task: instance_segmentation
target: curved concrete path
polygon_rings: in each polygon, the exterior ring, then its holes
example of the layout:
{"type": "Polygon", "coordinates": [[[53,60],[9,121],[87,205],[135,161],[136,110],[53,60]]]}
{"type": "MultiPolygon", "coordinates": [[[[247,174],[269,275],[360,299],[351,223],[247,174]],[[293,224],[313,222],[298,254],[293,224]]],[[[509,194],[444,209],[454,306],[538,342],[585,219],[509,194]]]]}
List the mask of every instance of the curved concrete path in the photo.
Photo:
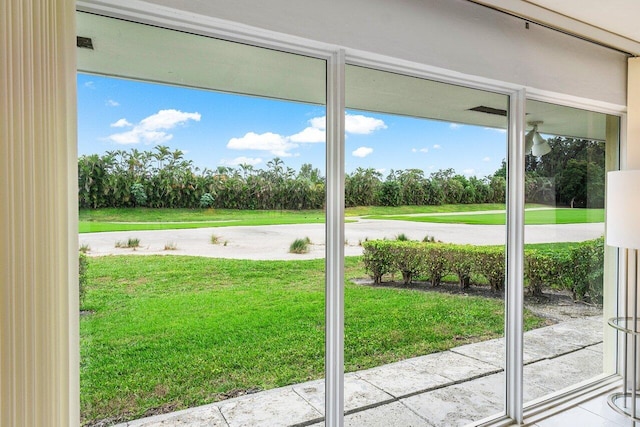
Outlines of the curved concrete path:
{"type": "MultiPolygon", "coordinates": [[[[220,258],[266,260],[311,259],[324,257],[325,224],[298,224],[296,225],[240,226],[178,230],[84,233],[79,235],[79,242],[90,246],[90,255],[131,254],[158,254],[191,255],[220,258]],[[288,253],[289,246],[295,239],[309,237],[312,243],[309,253],[300,255],[288,253]],[[126,241],[131,237],[140,238],[141,247],[135,250],[115,248],[116,241],[126,241]],[[211,234],[218,236],[220,243],[215,245],[211,244],[211,234]],[[165,244],[176,244],[177,250],[165,250],[165,244]]],[[[413,240],[422,240],[427,234],[443,242],[480,245],[491,244],[504,244],[506,233],[505,225],[491,225],[443,224],[390,220],[379,220],[361,219],[355,222],[345,223],[345,256],[359,255],[363,252],[359,242],[374,239],[393,239],[399,234],[403,233],[413,240]]],[[[525,238],[527,243],[573,242],[597,238],[604,233],[604,223],[533,225],[525,226],[525,238]]]]}

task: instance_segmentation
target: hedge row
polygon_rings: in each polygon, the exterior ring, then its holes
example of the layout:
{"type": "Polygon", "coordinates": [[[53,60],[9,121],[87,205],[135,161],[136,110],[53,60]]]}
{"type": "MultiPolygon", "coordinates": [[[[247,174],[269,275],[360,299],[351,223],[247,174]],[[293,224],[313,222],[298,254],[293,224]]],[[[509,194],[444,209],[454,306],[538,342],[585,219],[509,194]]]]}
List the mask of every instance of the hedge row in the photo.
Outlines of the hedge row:
{"type": "MultiPolygon", "coordinates": [[[[417,277],[425,278],[434,286],[438,286],[445,275],[456,275],[461,288],[468,288],[472,283],[472,277],[480,276],[496,291],[503,290],[505,281],[505,256],[504,247],[494,246],[479,246],[407,241],[374,240],[363,242],[363,260],[366,271],[373,279],[375,284],[382,284],[383,276],[394,273],[401,273],[404,283],[409,285],[417,277]]],[[[577,244],[565,250],[547,251],[532,249],[525,250],[524,268],[525,286],[531,295],[540,295],[544,288],[565,289],[572,291],[575,300],[601,301],[604,257],[604,242],[601,238],[577,244]]]]}

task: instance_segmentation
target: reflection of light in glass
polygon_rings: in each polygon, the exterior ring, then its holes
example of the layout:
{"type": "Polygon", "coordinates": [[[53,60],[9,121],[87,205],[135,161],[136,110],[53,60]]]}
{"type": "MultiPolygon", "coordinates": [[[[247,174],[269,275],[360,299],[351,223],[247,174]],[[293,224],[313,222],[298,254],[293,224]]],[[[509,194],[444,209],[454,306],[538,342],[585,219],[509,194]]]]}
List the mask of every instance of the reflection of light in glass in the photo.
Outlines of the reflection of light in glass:
{"type": "Polygon", "coordinates": [[[531,122],[528,124],[533,125],[533,129],[526,134],[525,141],[525,152],[527,153],[530,151],[535,156],[539,157],[549,153],[551,150],[551,148],[547,141],[538,133],[538,125],[543,123],[541,122],[531,122]]]}

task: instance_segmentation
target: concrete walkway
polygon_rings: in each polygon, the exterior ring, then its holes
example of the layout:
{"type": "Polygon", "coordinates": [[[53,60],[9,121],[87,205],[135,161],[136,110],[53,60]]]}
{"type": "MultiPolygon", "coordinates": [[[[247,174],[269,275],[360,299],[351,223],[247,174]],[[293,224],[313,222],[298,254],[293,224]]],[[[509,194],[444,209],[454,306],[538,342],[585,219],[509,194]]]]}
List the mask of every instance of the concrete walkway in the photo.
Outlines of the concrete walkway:
{"type": "MultiPolygon", "coordinates": [[[[345,426],[389,427],[426,426],[449,426],[464,425],[502,411],[505,393],[504,370],[504,339],[495,339],[462,346],[443,352],[432,354],[345,375],[345,426]]],[[[124,423],[119,427],[200,426],[238,427],[243,426],[323,426],[324,402],[324,381],[318,380],[257,393],[185,410],[124,423]]],[[[524,368],[524,398],[526,402],[573,385],[602,373],[602,337],[604,325],[602,317],[596,316],[564,322],[525,333],[524,368]]]]}

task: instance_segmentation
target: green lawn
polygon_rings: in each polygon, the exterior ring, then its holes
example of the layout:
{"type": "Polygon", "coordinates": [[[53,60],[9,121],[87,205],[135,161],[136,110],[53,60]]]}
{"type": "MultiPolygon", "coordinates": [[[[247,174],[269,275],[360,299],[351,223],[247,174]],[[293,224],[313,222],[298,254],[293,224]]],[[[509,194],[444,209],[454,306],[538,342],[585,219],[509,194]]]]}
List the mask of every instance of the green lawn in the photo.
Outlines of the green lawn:
{"type": "MultiPolygon", "coordinates": [[[[344,213],[347,216],[396,215],[434,213],[469,212],[485,211],[490,210],[505,210],[505,204],[446,204],[444,205],[410,206],[367,206],[347,208],[344,213]]],[[[541,207],[544,205],[531,205],[531,207],[541,207]]]]}
{"type": "Polygon", "coordinates": [[[125,208],[108,208],[91,210],[83,209],[79,211],[79,233],[114,231],[154,230],[238,226],[274,225],[279,224],[320,223],[325,221],[324,211],[318,210],[292,211],[257,211],[247,210],[173,209],[125,208]]]}
{"type": "MultiPolygon", "coordinates": [[[[224,227],[239,225],[251,226],[256,225],[323,223],[326,218],[323,210],[290,211],[262,211],[223,209],[160,209],[138,208],[109,208],[105,209],[80,209],[79,233],[112,231],[162,230],[189,228],[224,227]]],[[[409,221],[447,222],[465,222],[470,224],[481,223],[504,223],[504,214],[479,214],[469,215],[414,217],[404,215],[470,212],[504,210],[504,204],[472,204],[466,205],[417,206],[399,206],[395,207],[375,206],[368,206],[345,209],[345,215],[349,223],[350,217],[363,216],[375,219],[393,219],[409,221]]],[[[568,217],[567,222],[594,222],[604,215],[601,210],[593,210],[569,209],[574,212],[572,217],[568,217]],[[587,217],[587,221],[580,219],[580,212],[587,217]]],[[[550,211],[546,214],[539,214],[541,223],[556,222],[556,217],[550,211]]],[[[539,207],[542,205],[527,205],[527,207],[539,207]]]]}
{"type": "MultiPolygon", "coordinates": [[[[249,261],[171,256],[110,256],[89,259],[89,284],[83,308],[93,313],[81,317],[81,402],[83,423],[109,418],[121,421],[140,417],[154,408],[175,410],[219,400],[240,390],[256,388],[266,389],[324,377],[324,260],[296,261],[249,261]]],[[[501,335],[503,331],[503,300],[404,289],[374,288],[347,283],[345,291],[345,363],[347,371],[362,369],[501,335]]],[[[346,258],[346,278],[365,277],[359,258],[346,258]]],[[[526,315],[526,329],[542,326],[543,320],[526,315]]]]}
{"type": "MultiPolygon", "coordinates": [[[[533,210],[525,211],[525,225],[587,223],[604,222],[604,209],[580,209],[558,208],[547,210],[533,210]]],[[[444,223],[455,223],[489,225],[505,225],[506,213],[489,213],[485,214],[479,213],[478,214],[446,215],[413,216],[403,215],[374,215],[367,218],[374,219],[399,220],[419,222],[444,223]]]]}

